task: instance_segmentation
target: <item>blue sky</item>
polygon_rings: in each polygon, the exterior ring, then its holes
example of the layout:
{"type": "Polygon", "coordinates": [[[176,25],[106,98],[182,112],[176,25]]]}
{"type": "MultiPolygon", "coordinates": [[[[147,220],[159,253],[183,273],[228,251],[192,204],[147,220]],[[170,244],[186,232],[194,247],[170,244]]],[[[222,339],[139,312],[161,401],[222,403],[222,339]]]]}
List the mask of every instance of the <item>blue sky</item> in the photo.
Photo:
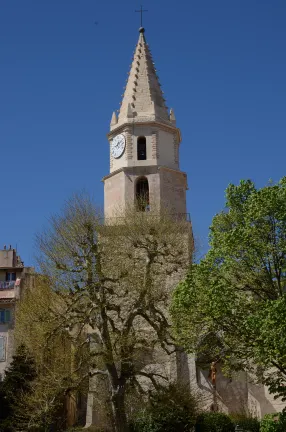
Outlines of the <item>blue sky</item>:
{"type": "MultiPolygon", "coordinates": [[[[139,16],[133,11],[141,6],[134,1],[56,0],[1,0],[0,11],[0,139],[2,174],[1,179],[1,205],[0,243],[16,245],[27,266],[34,263],[35,235],[46,225],[50,215],[59,211],[65,201],[73,192],[85,189],[92,194],[99,206],[103,206],[103,186],[101,179],[109,170],[107,134],[112,111],[118,109],[133,51],[138,38],[139,16]]],[[[188,198],[188,210],[191,214],[199,254],[206,251],[208,230],[212,217],[224,207],[224,190],[230,182],[237,183],[243,178],[252,178],[260,188],[271,178],[276,181],[285,174],[286,144],[286,25],[286,0],[163,0],[145,0],[144,8],[149,10],[144,17],[146,33],[169,107],[173,107],[183,138],[181,149],[181,169],[187,172],[189,185],[188,198]]]]}

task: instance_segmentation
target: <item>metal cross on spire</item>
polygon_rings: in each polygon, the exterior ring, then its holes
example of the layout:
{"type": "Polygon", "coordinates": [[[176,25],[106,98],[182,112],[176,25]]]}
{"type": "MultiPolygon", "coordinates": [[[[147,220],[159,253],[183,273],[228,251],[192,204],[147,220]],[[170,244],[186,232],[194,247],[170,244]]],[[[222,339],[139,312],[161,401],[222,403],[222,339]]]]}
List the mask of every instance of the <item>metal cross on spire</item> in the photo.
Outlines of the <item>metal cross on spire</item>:
{"type": "Polygon", "coordinates": [[[143,26],[143,14],[144,12],[148,12],[148,10],[144,10],[142,4],[140,10],[135,10],[135,12],[139,12],[141,15],[141,29],[143,26]]]}

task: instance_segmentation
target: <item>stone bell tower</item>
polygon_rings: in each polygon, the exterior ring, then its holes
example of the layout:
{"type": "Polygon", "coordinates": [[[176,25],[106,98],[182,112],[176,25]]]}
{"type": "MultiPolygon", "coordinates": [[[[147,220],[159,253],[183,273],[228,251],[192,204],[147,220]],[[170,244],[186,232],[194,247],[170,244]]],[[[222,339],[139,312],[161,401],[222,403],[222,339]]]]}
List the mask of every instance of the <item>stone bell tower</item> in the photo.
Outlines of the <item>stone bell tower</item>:
{"type": "Polygon", "coordinates": [[[151,54],[144,34],[145,30],[141,27],[139,31],[139,39],[135,49],[134,55],[125,90],[118,115],[114,112],[112,116],[108,137],[110,148],[110,173],[104,177],[104,213],[106,219],[115,217],[118,212],[123,212],[127,205],[134,204],[139,210],[160,211],[164,208],[171,214],[184,219],[186,215],[186,200],[187,178],[185,173],[179,170],[179,148],[181,140],[180,130],[176,126],[174,111],[168,112],[151,54]]]}
{"type": "MultiPolygon", "coordinates": [[[[113,223],[114,218],[122,215],[127,207],[134,205],[138,211],[147,211],[159,213],[163,210],[178,219],[187,220],[186,205],[187,175],[179,169],[179,148],[181,140],[180,130],[176,126],[174,111],[168,112],[149,48],[144,35],[144,28],[140,27],[139,32],[139,39],[135,49],[134,55],[125,90],[118,115],[114,112],[112,116],[108,138],[110,149],[110,173],[103,178],[104,184],[104,211],[105,221],[113,223]]],[[[186,354],[179,352],[169,356],[157,346],[150,358],[142,356],[142,363],[162,372],[166,378],[178,379],[182,376],[186,376],[185,383],[189,381],[189,373],[186,354]]],[[[102,398],[105,390],[94,376],[90,380],[87,407],[86,426],[94,425],[101,426],[106,422],[107,415],[98,395],[102,398]]],[[[183,266],[170,276],[166,273],[160,280],[161,285],[165,284],[166,293],[172,290],[184,275],[189,265],[192,251],[193,242],[191,224],[187,223],[177,242],[184,245],[183,266]]]]}

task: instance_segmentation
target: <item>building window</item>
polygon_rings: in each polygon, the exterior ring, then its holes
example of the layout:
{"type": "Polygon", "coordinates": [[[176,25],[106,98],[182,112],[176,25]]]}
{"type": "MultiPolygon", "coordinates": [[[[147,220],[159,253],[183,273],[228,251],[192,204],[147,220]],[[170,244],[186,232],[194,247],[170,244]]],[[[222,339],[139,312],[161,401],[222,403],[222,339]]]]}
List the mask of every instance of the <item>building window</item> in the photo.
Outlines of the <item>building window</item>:
{"type": "Polygon", "coordinates": [[[146,138],[144,137],[139,137],[137,140],[137,159],[140,160],[145,160],[147,159],[146,148],[146,138]]]}
{"type": "Polygon", "coordinates": [[[6,281],[16,281],[16,273],[14,272],[6,272],[6,281]]]}
{"type": "Polygon", "coordinates": [[[11,310],[9,309],[0,309],[0,324],[5,324],[10,322],[11,320],[11,310]]]}
{"type": "Polygon", "coordinates": [[[0,336],[0,361],[5,361],[6,359],[6,337],[4,336],[0,336]]]}
{"type": "Polygon", "coordinates": [[[136,204],[137,210],[142,211],[149,211],[150,209],[149,194],[149,187],[148,180],[146,177],[142,177],[137,180],[136,185],[136,204]]]}

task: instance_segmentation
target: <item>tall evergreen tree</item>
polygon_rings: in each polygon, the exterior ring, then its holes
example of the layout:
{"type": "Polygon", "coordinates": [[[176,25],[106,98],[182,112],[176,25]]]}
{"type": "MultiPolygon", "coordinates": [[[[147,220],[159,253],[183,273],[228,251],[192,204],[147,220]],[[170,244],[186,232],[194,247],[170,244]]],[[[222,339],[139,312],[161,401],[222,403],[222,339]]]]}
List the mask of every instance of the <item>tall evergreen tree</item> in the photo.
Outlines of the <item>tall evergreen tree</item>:
{"type": "Polygon", "coordinates": [[[25,417],[24,408],[22,404],[23,397],[31,393],[32,389],[32,384],[36,377],[36,369],[34,360],[29,354],[24,345],[20,345],[17,350],[10,365],[5,374],[4,380],[1,384],[0,393],[1,402],[0,415],[0,431],[7,432],[14,431],[18,417],[25,417]]]}
{"type": "Polygon", "coordinates": [[[0,382],[0,431],[2,432],[1,423],[8,417],[9,413],[9,406],[4,389],[3,382],[0,382]]]}

